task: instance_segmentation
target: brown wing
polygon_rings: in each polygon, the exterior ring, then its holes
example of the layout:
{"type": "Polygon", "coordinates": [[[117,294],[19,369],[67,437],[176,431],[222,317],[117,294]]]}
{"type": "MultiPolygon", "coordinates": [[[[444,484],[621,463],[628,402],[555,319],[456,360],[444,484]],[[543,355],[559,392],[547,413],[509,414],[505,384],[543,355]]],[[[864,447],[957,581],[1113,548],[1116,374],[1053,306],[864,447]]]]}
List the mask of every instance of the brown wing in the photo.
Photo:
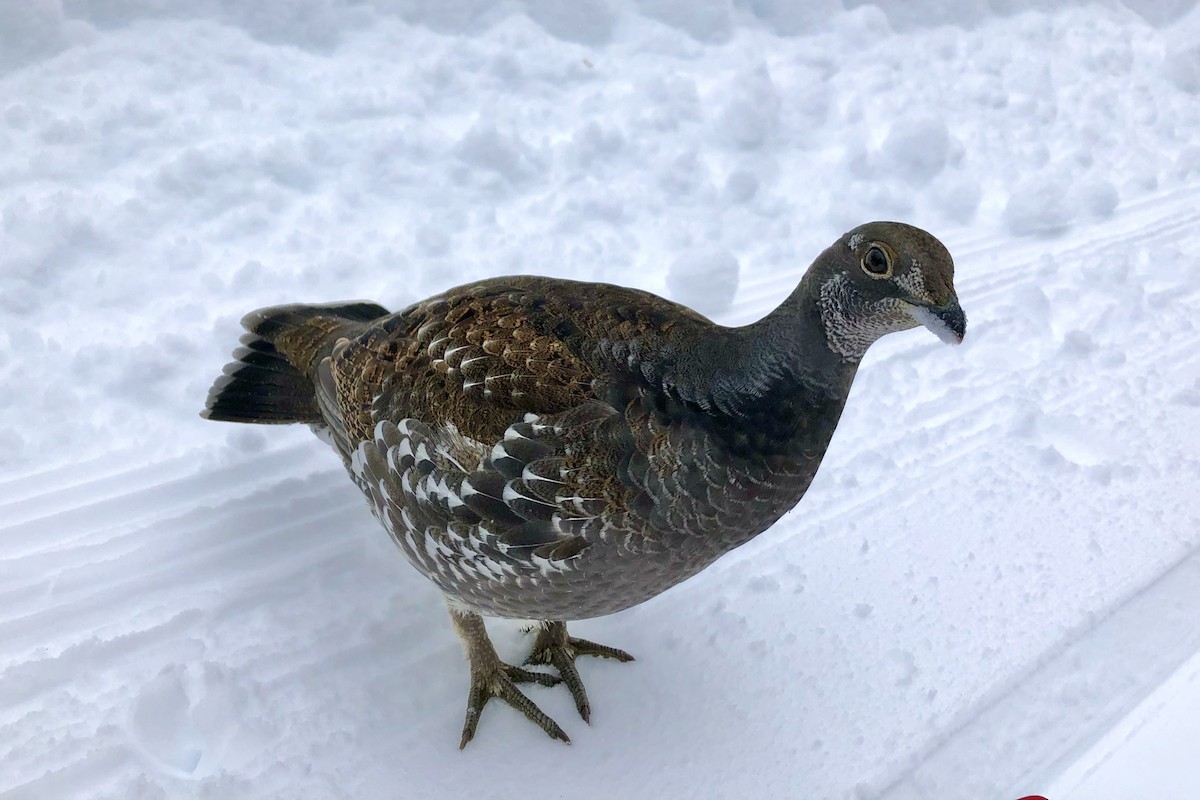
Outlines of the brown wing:
{"type": "Polygon", "coordinates": [[[466,437],[483,442],[497,442],[509,425],[527,413],[544,414],[565,411],[591,399],[606,399],[610,383],[622,380],[621,372],[637,368],[631,354],[650,355],[677,324],[712,324],[689,309],[648,294],[624,288],[532,277],[495,279],[454,289],[372,324],[361,336],[343,341],[333,350],[331,368],[339,411],[352,444],[369,439],[377,422],[415,418],[430,424],[451,423],[466,437]]]}

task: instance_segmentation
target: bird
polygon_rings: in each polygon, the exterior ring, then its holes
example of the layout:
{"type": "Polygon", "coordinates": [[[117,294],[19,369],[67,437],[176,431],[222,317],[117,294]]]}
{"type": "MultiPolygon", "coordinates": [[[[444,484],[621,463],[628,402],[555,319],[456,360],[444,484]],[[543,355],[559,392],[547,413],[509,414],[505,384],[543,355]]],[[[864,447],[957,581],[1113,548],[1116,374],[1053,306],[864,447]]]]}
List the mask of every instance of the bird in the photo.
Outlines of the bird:
{"type": "Polygon", "coordinates": [[[628,652],[569,635],[566,623],[620,612],[665,592],[766,530],[803,498],[823,459],[865,352],[884,335],[923,325],[947,343],[962,343],[967,321],[953,285],[954,259],[937,237],[909,224],[882,221],[857,226],[821,252],[783,303],[757,322],[730,328],[658,295],[625,287],[528,275],[492,278],[450,289],[394,313],[368,301],[280,305],[249,312],[234,360],[213,385],[201,416],[212,420],[262,424],[305,423],[336,451],[373,513],[413,566],[441,590],[469,663],[470,683],[460,749],[474,738],[483,708],[493,698],[510,704],[552,738],[570,743],[569,736],[518,687],[565,684],[583,721],[590,723],[591,705],[575,660],[584,655],[631,662],[628,652]],[[504,663],[487,635],[484,616],[531,621],[536,634],[524,665],[504,663]]]}

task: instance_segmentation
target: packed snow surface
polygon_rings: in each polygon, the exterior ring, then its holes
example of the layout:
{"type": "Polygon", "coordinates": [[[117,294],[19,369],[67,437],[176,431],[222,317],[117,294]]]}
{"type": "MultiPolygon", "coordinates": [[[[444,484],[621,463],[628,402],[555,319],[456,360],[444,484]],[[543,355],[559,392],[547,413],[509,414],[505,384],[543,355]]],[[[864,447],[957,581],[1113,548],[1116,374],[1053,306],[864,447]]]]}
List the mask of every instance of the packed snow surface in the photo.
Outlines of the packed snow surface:
{"type": "MultiPolygon", "coordinates": [[[[1120,746],[1149,711],[1196,700],[1200,552],[1200,13],[1192,0],[1090,3],[725,0],[303,0],[299,2],[0,0],[0,795],[5,798],[792,797],[819,800],[1009,799],[1058,787],[1082,800],[1098,766],[1121,771],[1120,746]],[[574,625],[573,633],[634,652],[635,664],[582,663],[594,711],[587,727],[562,688],[529,691],[575,742],[558,744],[500,703],[488,706],[475,741],[458,753],[468,671],[436,590],[405,564],[327,448],[302,429],[217,425],[196,415],[237,338],[240,315],[264,304],[366,297],[396,308],[457,283],[498,274],[535,273],[637,286],[687,301],[726,325],[752,322],[785,298],[811,260],[849,227],[876,218],[925,226],[949,244],[969,325],[963,346],[950,349],[922,329],[887,339],[869,352],[823,469],[802,504],[771,530],[686,583],[632,611],[574,625]]],[[[530,642],[515,624],[492,626],[502,656],[519,661],[530,642]]],[[[1200,797],[1200,772],[1166,784],[1179,800],[1200,797]]]]}
{"type": "Polygon", "coordinates": [[[1158,800],[1185,800],[1195,797],[1197,788],[1195,745],[1200,739],[1200,658],[1193,657],[1088,751],[1049,788],[1048,795],[1065,800],[1130,800],[1134,798],[1154,798],[1158,800]]]}

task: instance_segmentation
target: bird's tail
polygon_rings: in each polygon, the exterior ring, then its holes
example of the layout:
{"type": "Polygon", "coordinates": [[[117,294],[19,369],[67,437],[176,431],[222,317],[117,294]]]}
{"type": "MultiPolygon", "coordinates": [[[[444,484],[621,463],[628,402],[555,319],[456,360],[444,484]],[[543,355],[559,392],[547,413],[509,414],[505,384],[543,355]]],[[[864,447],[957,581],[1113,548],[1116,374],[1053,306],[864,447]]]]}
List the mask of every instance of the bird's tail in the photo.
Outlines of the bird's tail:
{"type": "Polygon", "coordinates": [[[258,309],[243,318],[242,325],[247,330],[233,354],[235,360],[227,365],[210,390],[202,417],[214,420],[251,423],[319,423],[323,421],[312,376],[317,357],[339,338],[355,334],[362,324],[390,314],[385,308],[373,303],[359,301],[318,305],[295,304],[258,309]]]}

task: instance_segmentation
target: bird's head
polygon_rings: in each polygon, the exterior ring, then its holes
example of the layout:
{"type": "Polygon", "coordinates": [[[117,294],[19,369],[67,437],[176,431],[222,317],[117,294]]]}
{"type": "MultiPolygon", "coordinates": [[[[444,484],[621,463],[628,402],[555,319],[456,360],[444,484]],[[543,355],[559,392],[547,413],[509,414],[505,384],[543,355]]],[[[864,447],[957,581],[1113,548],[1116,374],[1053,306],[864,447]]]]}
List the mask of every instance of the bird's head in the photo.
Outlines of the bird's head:
{"type": "Polygon", "coordinates": [[[959,344],[965,335],[966,320],[953,286],[953,260],[945,246],[932,235],[916,227],[896,222],[870,222],[847,232],[819,258],[814,266],[815,292],[829,346],[844,357],[856,360],[862,357],[869,345],[885,334],[923,325],[945,342],[959,344]]]}

